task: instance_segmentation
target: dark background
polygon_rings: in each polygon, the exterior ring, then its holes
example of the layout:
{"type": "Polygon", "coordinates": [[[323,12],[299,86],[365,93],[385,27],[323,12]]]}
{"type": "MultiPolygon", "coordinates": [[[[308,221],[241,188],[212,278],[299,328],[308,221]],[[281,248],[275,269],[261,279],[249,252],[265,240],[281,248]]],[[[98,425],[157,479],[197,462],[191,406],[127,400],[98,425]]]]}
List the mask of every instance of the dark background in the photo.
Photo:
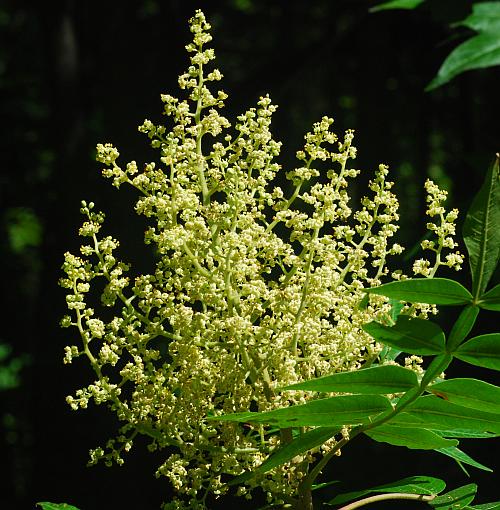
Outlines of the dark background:
{"type": "MultiPolygon", "coordinates": [[[[200,6],[212,24],[217,63],[225,76],[222,87],[230,96],[225,116],[231,118],[255,104],[259,96],[268,92],[280,107],[273,121],[275,137],[285,143],[280,162],[289,169],[306,131],[324,115],[334,116],[338,133],[348,128],[356,129],[357,166],[365,171],[361,180],[367,180],[380,161],[389,164],[402,206],[401,241],[412,247],[425,231],[423,184],[428,175],[450,191],[449,205],[465,211],[500,146],[498,124],[500,109],[499,67],[466,73],[443,87],[427,94],[424,89],[447,54],[470,34],[464,30],[450,30],[450,24],[467,16],[471,1],[432,0],[416,11],[392,11],[369,14],[373,0],[252,0],[198,1],[184,0],[102,1],[53,0],[49,2],[6,0],[0,6],[0,112],[2,117],[0,192],[1,217],[2,323],[0,343],[13,349],[2,362],[4,372],[14,376],[0,393],[0,460],[5,473],[0,477],[0,508],[31,509],[36,501],[68,502],[84,510],[125,508],[155,509],[169,496],[166,481],[153,479],[158,460],[138,446],[122,468],[85,467],[89,449],[105,442],[113,433],[116,423],[104,407],[73,413],[65,403],[65,396],[89,382],[92,374],[82,361],[66,367],[62,362],[64,346],[73,343],[72,331],[59,329],[58,321],[65,312],[64,292],[57,286],[64,251],[78,251],[79,202],[90,199],[108,213],[107,230],[122,241],[123,252],[141,268],[142,223],[131,212],[133,193],[117,191],[101,178],[94,151],[97,142],[113,142],[126,160],[147,161],[154,156],[136,127],[145,117],[160,121],[160,93],[178,94],[176,80],[188,64],[184,47],[190,40],[187,21],[200,6]]],[[[470,481],[452,460],[434,453],[423,453],[362,441],[349,447],[330,469],[326,479],[351,480],[341,488],[356,489],[416,474],[442,476],[452,487],[479,480],[479,502],[498,498],[493,474],[470,468],[470,481]]],[[[495,468],[495,442],[466,442],[465,451],[495,468]]],[[[458,364],[452,374],[484,376],[492,383],[495,375],[458,364]]],[[[486,316],[480,326],[486,331],[494,321],[486,316]]],[[[377,508],[400,508],[402,503],[384,504],[377,508]]],[[[241,503],[240,508],[258,508],[257,503],[241,503]]],[[[443,313],[445,326],[454,315],[443,313]]],[[[468,284],[466,272],[458,277],[468,284]]]]}

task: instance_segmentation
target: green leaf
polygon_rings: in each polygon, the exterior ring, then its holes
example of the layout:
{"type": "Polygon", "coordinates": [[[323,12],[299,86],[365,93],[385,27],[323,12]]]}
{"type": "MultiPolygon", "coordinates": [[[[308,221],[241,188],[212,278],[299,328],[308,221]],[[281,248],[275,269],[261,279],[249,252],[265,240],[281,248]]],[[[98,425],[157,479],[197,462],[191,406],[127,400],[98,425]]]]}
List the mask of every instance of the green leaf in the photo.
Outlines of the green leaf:
{"type": "Polygon", "coordinates": [[[392,409],[390,401],[381,395],[352,395],[348,396],[340,396],[324,399],[313,400],[305,404],[264,412],[246,412],[207,418],[214,420],[273,424],[282,428],[307,426],[326,427],[331,427],[349,424],[357,424],[370,423],[378,414],[392,409]]]}
{"type": "Polygon", "coordinates": [[[386,365],[363,369],[347,372],[337,373],[285,387],[284,390],[305,390],[323,392],[374,394],[383,394],[404,392],[413,387],[418,385],[418,380],[415,372],[400,366],[392,365],[386,365]]]}
{"type": "Polygon", "coordinates": [[[420,385],[423,389],[441,375],[443,371],[445,371],[453,360],[453,356],[449,354],[445,354],[434,357],[432,361],[426,369],[421,381],[420,385]]]}
{"type": "Polygon", "coordinates": [[[489,432],[471,431],[467,429],[452,429],[448,430],[433,431],[444,437],[449,438],[456,438],[479,439],[489,439],[500,436],[500,433],[494,434],[489,432]]]}
{"type": "Polygon", "coordinates": [[[436,451],[447,456],[452,458],[459,463],[466,464],[476,468],[484,471],[493,472],[493,470],[486,466],[476,461],[467,454],[456,447],[450,447],[448,448],[436,449],[436,451]]]}
{"type": "Polygon", "coordinates": [[[447,348],[449,352],[453,351],[456,347],[462,343],[470,332],[475,323],[479,310],[478,306],[468,305],[462,311],[452,328],[447,341],[447,348]]]}
{"type": "Polygon", "coordinates": [[[385,424],[369,430],[364,433],[377,442],[383,442],[397,446],[404,446],[410,449],[419,449],[426,450],[450,447],[458,445],[458,441],[446,439],[435,433],[425,429],[419,428],[399,427],[385,424]]]}
{"type": "Polygon", "coordinates": [[[469,503],[473,501],[477,491],[477,484],[468,484],[437,497],[427,503],[438,510],[458,510],[467,506],[469,503]]]}
{"type": "Polygon", "coordinates": [[[482,296],[479,304],[480,307],[487,310],[500,311],[500,284],[498,284],[489,291],[482,296]]]}
{"type": "Polygon", "coordinates": [[[492,333],[475,337],[458,347],[458,349],[452,354],[457,358],[471,364],[482,367],[496,370],[500,370],[500,333],[492,333]]]}
{"type": "Polygon", "coordinates": [[[431,495],[438,494],[444,490],[446,486],[445,482],[437,478],[424,476],[413,476],[387,484],[359,491],[351,492],[338,495],[327,504],[332,505],[339,505],[359,498],[371,493],[388,493],[397,492],[414,494],[431,495]]]}
{"type": "Polygon", "coordinates": [[[413,318],[406,316],[400,316],[394,326],[387,326],[374,321],[363,326],[363,329],[371,335],[378,341],[382,343],[399,349],[407,353],[425,355],[442,354],[445,350],[445,337],[443,332],[438,325],[428,320],[413,318]]]}
{"type": "MultiPolygon", "coordinates": [[[[480,190],[475,197],[465,219],[463,230],[464,241],[468,252],[473,284],[473,294],[477,298],[482,295],[490,279],[498,264],[500,251],[500,184],[499,159],[498,154],[496,161],[490,169],[480,190]]],[[[499,46],[499,56],[500,54],[500,37],[496,33],[496,39],[499,46]]]]}
{"type": "Polygon", "coordinates": [[[500,510],[500,501],[496,501],[498,502],[493,502],[477,505],[470,507],[474,510],[500,510]]]}
{"type": "Polygon", "coordinates": [[[424,427],[428,429],[444,430],[457,428],[466,429],[472,431],[500,433],[500,415],[468,408],[447,401],[439,398],[433,395],[428,395],[423,397],[419,397],[414,403],[408,405],[403,412],[397,415],[391,420],[391,424],[399,426],[418,427],[424,427]]]}
{"type": "Polygon", "coordinates": [[[409,10],[414,9],[424,2],[426,0],[390,0],[392,1],[385,2],[370,9],[370,12],[377,12],[385,10],[402,9],[409,10]]]}
{"type": "Polygon", "coordinates": [[[466,71],[500,65],[500,39],[497,33],[493,32],[484,32],[472,37],[461,44],[450,53],[441,66],[436,76],[428,85],[425,90],[430,91],[443,85],[458,75],[466,71]]]}
{"type": "Polygon", "coordinates": [[[263,474],[274,468],[283,464],[289,461],[295,457],[322,444],[339,432],[339,428],[324,427],[320,427],[301,435],[290,443],[284,445],[269,457],[266,461],[253,471],[245,473],[231,480],[228,485],[238,485],[245,482],[249,479],[258,474],[263,474]]]}
{"type": "Polygon", "coordinates": [[[500,413],[500,387],[485,382],[480,380],[467,378],[459,378],[442,381],[427,388],[430,392],[451,402],[462,406],[494,413],[500,413]]]}
{"type": "Polygon", "coordinates": [[[319,490],[340,482],[339,480],[332,480],[334,481],[325,482],[317,484],[313,484],[311,487],[311,489],[312,491],[319,490]]]}
{"type": "Polygon", "coordinates": [[[394,361],[399,355],[402,351],[398,349],[390,347],[391,346],[384,346],[382,350],[379,355],[379,359],[381,363],[388,361],[394,361]]]}
{"type": "Polygon", "coordinates": [[[491,32],[500,30],[500,2],[481,2],[472,5],[472,14],[456,25],[467,27],[478,32],[491,32]]]}
{"type": "Polygon", "coordinates": [[[404,303],[399,300],[393,299],[389,299],[389,303],[391,306],[391,320],[395,323],[401,312],[404,307],[404,303]]]}
{"type": "Polygon", "coordinates": [[[39,502],[35,504],[38,505],[43,509],[41,510],[79,510],[78,508],[71,505],[65,503],[61,503],[57,504],[58,503],[43,502],[39,502]]]}
{"type": "Polygon", "coordinates": [[[406,301],[442,305],[463,305],[468,303],[472,300],[472,296],[468,290],[456,281],[444,278],[416,278],[392,282],[376,287],[366,289],[366,292],[386,296],[390,298],[406,301]]]}

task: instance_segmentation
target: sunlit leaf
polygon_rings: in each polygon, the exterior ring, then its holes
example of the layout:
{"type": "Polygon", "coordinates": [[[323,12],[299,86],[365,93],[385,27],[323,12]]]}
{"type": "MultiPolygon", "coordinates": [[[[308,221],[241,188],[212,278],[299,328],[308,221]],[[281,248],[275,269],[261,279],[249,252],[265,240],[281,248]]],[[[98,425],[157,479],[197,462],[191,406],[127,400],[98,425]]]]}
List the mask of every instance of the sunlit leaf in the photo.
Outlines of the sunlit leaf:
{"type": "Polygon", "coordinates": [[[477,490],[477,484],[468,484],[437,497],[427,503],[438,510],[458,510],[467,506],[475,497],[477,490]]]}
{"type": "Polygon", "coordinates": [[[281,447],[274,453],[262,464],[252,472],[248,472],[235,478],[229,482],[229,485],[238,485],[258,474],[262,474],[267,472],[275,467],[283,464],[289,461],[295,457],[316,447],[319,446],[339,432],[339,428],[324,427],[320,427],[299,436],[291,442],[281,447]]]}
{"type": "Polygon", "coordinates": [[[500,435],[500,433],[495,434],[490,432],[473,431],[466,429],[455,428],[457,429],[453,429],[434,431],[443,437],[450,438],[456,438],[479,439],[489,439],[497,437],[500,435]]]}
{"type": "Polygon", "coordinates": [[[79,510],[78,508],[71,505],[65,503],[61,503],[57,504],[58,503],[42,502],[35,503],[40,506],[43,510],[79,510]]]}
{"type": "Polygon", "coordinates": [[[500,4],[497,0],[496,2],[483,2],[472,4],[472,13],[465,19],[458,25],[467,27],[478,32],[491,32],[500,30],[500,4]]]}
{"type": "Polygon", "coordinates": [[[397,415],[391,420],[391,424],[399,426],[418,427],[424,427],[428,429],[444,430],[458,428],[467,429],[471,431],[486,431],[494,433],[500,433],[500,415],[469,408],[455,404],[439,398],[433,395],[430,395],[418,398],[415,402],[406,407],[404,411],[397,415]]]}
{"type": "Polygon", "coordinates": [[[340,483],[340,481],[338,480],[332,480],[334,481],[325,482],[317,484],[313,484],[311,488],[312,491],[319,490],[330,486],[334,484],[340,483]]]}
{"type": "Polygon", "coordinates": [[[466,304],[472,300],[472,296],[468,290],[456,281],[444,278],[415,278],[411,279],[392,282],[376,287],[366,289],[366,292],[385,296],[391,298],[411,302],[415,302],[442,305],[461,305],[466,304]]]}
{"type": "Polygon", "coordinates": [[[472,37],[461,44],[450,53],[441,66],[436,76],[424,90],[429,91],[445,84],[458,75],[466,71],[500,65],[500,39],[496,33],[489,32],[485,32],[472,37]]]}
{"type": "Polygon", "coordinates": [[[326,427],[331,427],[349,424],[359,424],[372,422],[375,416],[392,409],[390,401],[381,395],[352,395],[348,396],[340,396],[324,399],[313,400],[305,404],[264,412],[246,412],[212,417],[208,419],[215,420],[272,424],[283,428],[307,426],[326,427]]]}
{"type": "Polygon", "coordinates": [[[498,284],[489,291],[482,296],[481,297],[481,301],[479,302],[479,306],[484,309],[489,310],[496,311],[500,311],[500,284],[498,284]]]}
{"type": "Polygon", "coordinates": [[[493,502],[477,505],[471,506],[470,508],[474,510],[500,510],[500,501],[496,501],[498,502],[493,502]]]}
{"type": "Polygon", "coordinates": [[[467,378],[459,378],[446,380],[428,387],[428,390],[437,396],[459,405],[471,408],[494,413],[500,413],[500,387],[485,382],[480,380],[467,378]]]}
{"type": "Polygon", "coordinates": [[[413,494],[431,495],[438,494],[444,490],[446,486],[445,482],[437,478],[424,476],[413,476],[387,484],[363,490],[341,494],[336,496],[333,500],[329,501],[328,505],[337,505],[345,503],[372,493],[390,493],[397,492],[413,494]]]}
{"type": "Polygon", "coordinates": [[[290,390],[306,390],[322,392],[351,393],[371,394],[378,393],[382,394],[404,392],[413,387],[418,385],[418,380],[415,372],[400,366],[392,365],[387,365],[346,372],[338,373],[303,382],[289,386],[283,389],[290,390]]]}
{"type": "Polygon", "coordinates": [[[397,446],[403,446],[412,449],[420,449],[425,450],[450,447],[458,445],[458,441],[446,439],[435,433],[422,428],[410,428],[393,426],[384,424],[369,430],[364,433],[375,441],[386,443],[397,446]]]}
{"type": "Polygon", "coordinates": [[[493,333],[474,337],[463,344],[452,354],[456,357],[471,364],[482,367],[496,370],[500,370],[500,333],[493,333]]]}
{"type": "Polygon", "coordinates": [[[469,465],[478,469],[485,471],[492,472],[493,470],[486,466],[476,461],[471,457],[467,454],[456,447],[450,447],[448,448],[444,448],[436,449],[436,451],[447,456],[452,458],[460,463],[469,465]]]}
{"type": "Polygon", "coordinates": [[[445,352],[445,337],[443,332],[438,325],[428,320],[413,318],[406,316],[400,316],[395,325],[389,326],[376,322],[372,322],[363,326],[363,329],[371,335],[378,341],[382,343],[409,353],[415,354],[426,355],[439,354],[445,352]]]}
{"type": "MultiPolygon", "coordinates": [[[[475,197],[465,219],[463,230],[464,241],[469,254],[469,260],[473,284],[473,294],[478,298],[483,294],[490,279],[498,264],[500,252],[500,183],[499,160],[497,155],[496,161],[490,169],[480,190],[475,197]]],[[[498,45],[499,62],[500,64],[500,35],[494,34],[498,45]]]]}
{"type": "Polygon", "coordinates": [[[402,9],[408,10],[410,9],[414,9],[424,2],[426,0],[390,0],[392,1],[385,2],[370,9],[370,12],[376,12],[385,10],[402,9]]]}

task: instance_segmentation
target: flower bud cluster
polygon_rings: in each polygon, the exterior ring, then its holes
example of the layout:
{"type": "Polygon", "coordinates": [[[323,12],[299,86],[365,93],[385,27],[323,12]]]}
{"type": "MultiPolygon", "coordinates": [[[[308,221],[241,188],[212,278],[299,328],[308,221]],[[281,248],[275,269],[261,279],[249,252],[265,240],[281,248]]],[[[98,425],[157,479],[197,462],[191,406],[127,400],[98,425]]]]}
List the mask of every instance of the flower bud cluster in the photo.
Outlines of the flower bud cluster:
{"type": "MultiPolygon", "coordinates": [[[[214,50],[204,48],[211,38],[205,16],[199,10],[190,22],[194,40],[187,47],[191,59],[189,68],[178,81],[187,98],[161,95],[169,127],[146,120],[139,128],[159,154],[160,165],[132,161],[120,168],[118,151],[109,143],[97,146],[97,159],[106,166],[103,173],[117,188],[126,183],[140,192],[135,208],[148,222],[144,243],[153,245],[158,260],[149,274],[129,275],[130,265],[117,259],[118,241],[101,233],[104,215],[94,211],[94,204],[81,203],[85,221],[79,232],[86,240],[78,256],[66,253],[61,284],[67,291],[68,314],[60,325],[77,329],[82,345],[66,347],[65,363],[85,355],[95,373],[95,381],[66,399],[73,409],[86,408],[90,400],[108,405],[123,424],[116,440],[92,451],[90,462],[122,463],[137,434],[149,436],[151,451],[164,449],[166,457],[156,474],[167,478],[179,496],[164,508],[203,508],[207,492],[218,496],[228,490],[222,480],[259,466],[281,443],[274,429],[206,420],[207,416],[256,409],[261,411],[304,402],[313,397],[310,393],[275,390],[316,376],[356,369],[375,360],[380,348],[362,328],[364,323],[384,317],[391,309],[385,298],[374,296],[362,307],[365,289],[391,279],[404,277],[401,271],[389,271],[386,259],[404,249],[392,240],[398,228],[398,203],[385,165],[379,165],[359,206],[350,202],[349,185],[361,172],[349,165],[356,156],[352,130],[339,137],[331,130],[333,119],[324,116],[305,137],[305,147],[297,153],[298,167],[285,173],[291,189],[286,191],[275,184],[281,144],[273,139],[270,129],[275,107],[268,96],[261,97],[256,106],[238,117],[232,131],[229,121],[218,112],[228,96],[223,92],[212,93],[207,84],[221,80],[220,71],[204,69],[214,59],[214,50]],[[105,310],[94,316],[99,298],[105,310]]],[[[249,498],[253,489],[260,486],[274,505],[294,497],[308,465],[335,445],[335,437],[329,444],[249,481],[239,494],[249,498]]],[[[430,227],[438,240],[423,246],[437,253],[437,265],[416,261],[416,273],[427,275],[443,263],[457,267],[459,254],[441,261],[441,250],[453,248],[455,212],[444,213],[442,192],[428,182],[430,227]]]]}
{"type": "Polygon", "coordinates": [[[416,260],[413,266],[413,270],[414,274],[428,277],[432,277],[440,266],[447,266],[457,271],[460,270],[463,263],[463,256],[457,251],[449,253],[444,256],[444,250],[452,250],[458,246],[454,238],[456,231],[456,222],[458,215],[458,209],[453,209],[447,213],[443,205],[447,197],[447,192],[441,189],[432,181],[428,179],[425,184],[425,188],[427,193],[427,209],[426,214],[434,220],[427,223],[427,228],[432,235],[432,239],[426,239],[421,243],[422,249],[431,251],[435,253],[435,261],[432,265],[428,259],[420,259],[416,260]]]}

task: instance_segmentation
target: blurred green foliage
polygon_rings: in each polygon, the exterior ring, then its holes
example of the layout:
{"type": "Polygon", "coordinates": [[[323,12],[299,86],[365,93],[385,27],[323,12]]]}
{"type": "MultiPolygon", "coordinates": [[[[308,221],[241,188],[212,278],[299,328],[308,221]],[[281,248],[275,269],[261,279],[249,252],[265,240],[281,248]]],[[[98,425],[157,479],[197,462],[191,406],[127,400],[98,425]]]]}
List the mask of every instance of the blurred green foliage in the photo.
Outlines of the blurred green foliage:
{"type": "MultiPolygon", "coordinates": [[[[476,3],[472,5],[472,14],[460,22],[453,24],[454,28],[465,27],[477,33],[456,47],[446,58],[434,78],[425,89],[429,91],[435,89],[447,83],[458,75],[470,70],[486,68],[500,65],[500,2],[496,1],[476,3]]],[[[371,9],[371,12],[396,9],[414,9],[423,4],[425,0],[395,0],[385,2],[371,9]]],[[[437,4],[436,0],[428,0],[429,7],[433,9],[437,4]]]]}
{"type": "Polygon", "coordinates": [[[10,247],[13,253],[17,255],[23,253],[28,247],[38,247],[42,239],[42,227],[39,219],[31,208],[22,207],[8,209],[5,215],[6,227],[10,247]]]}

